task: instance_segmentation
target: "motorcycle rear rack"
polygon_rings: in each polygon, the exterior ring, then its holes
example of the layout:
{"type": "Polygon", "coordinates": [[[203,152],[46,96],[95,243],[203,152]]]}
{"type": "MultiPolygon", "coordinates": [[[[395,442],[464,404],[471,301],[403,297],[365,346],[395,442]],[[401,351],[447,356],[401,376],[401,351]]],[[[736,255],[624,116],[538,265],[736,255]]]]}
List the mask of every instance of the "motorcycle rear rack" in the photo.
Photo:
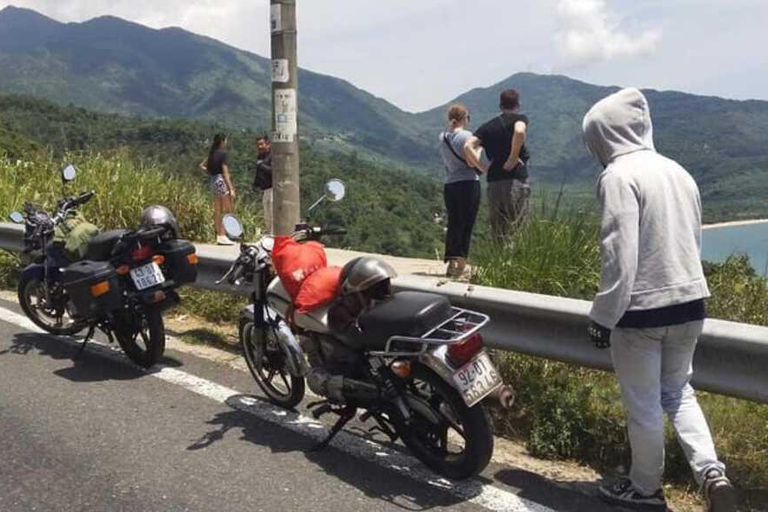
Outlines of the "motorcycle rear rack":
{"type": "Polygon", "coordinates": [[[371,355],[382,357],[411,357],[425,354],[430,345],[451,345],[465,340],[473,336],[490,322],[489,316],[474,311],[453,307],[453,315],[448,319],[420,337],[398,336],[393,336],[388,339],[384,351],[371,351],[371,355]],[[409,345],[413,346],[415,350],[406,350],[409,345]]]}

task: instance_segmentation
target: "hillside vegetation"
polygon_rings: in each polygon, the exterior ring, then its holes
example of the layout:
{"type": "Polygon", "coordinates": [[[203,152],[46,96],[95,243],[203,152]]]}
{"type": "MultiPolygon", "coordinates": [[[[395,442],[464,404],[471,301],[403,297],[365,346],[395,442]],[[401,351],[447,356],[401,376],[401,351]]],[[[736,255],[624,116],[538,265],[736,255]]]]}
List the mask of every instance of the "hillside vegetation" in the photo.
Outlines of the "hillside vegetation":
{"type": "MultiPolygon", "coordinates": [[[[255,140],[257,132],[250,130],[231,130],[199,121],[131,118],[115,114],[100,114],[76,107],[61,107],[46,101],[20,96],[0,96],[0,145],[6,149],[6,167],[21,159],[25,170],[14,174],[16,182],[3,179],[2,184],[15,183],[14,188],[38,194],[38,200],[51,205],[61,191],[56,170],[71,160],[84,172],[76,186],[103,191],[100,201],[110,202],[113,212],[122,207],[120,201],[130,197],[130,181],[140,190],[165,191],[166,196],[150,195],[129,199],[137,206],[166,201],[193,229],[185,232],[186,236],[203,241],[213,239],[211,200],[204,175],[197,165],[207,153],[214,131],[230,132],[230,158],[239,195],[238,206],[243,211],[260,212],[260,199],[251,186],[256,157],[255,140]],[[126,179],[124,195],[107,196],[122,179],[126,179]]],[[[352,154],[327,155],[316,151],[305,143],[301,148],[302,181],[302,203],[306,207],[323,194],[323,185],[329,178],[340,178],[348,184],[348,196],[343,202],[320,209],[314,220],[319,223],[346,226],[349,235],[329,241],[331,245],[399,255],[434,257],[441,250],[443,227],[434,220],[443,210],[441,186],[431,178],[375,165],[352,154]]],[[[0,200],[0,212],[7,212],[28,198],[20,191],[11,202],[0,200]]],[[[139,218],[133,208],[118,217],[121,222],[139,218]]],[[[255,220],[247,228],[254,234],[258,226],[255,220]]]]}
{"type": "MultiPolygon", "coordinates": [[[[157,30],[113,17],[101,17],[82,23],[60,23],[31,10],[8,7],[0,12],[0,91],[31,94],[63,105],[72,104],[90,109],[136,116],[200,119],[229,126],[252,128],[268,127],[271,114],[269,59],[178,28],[157,30]]],[[[768,136],[768,101],[735,101],[676,92],[648,90],[658,150],[682,163],[697,180],[703,192],[705,219],[709,222],[768,216],[768,136]]],[[[299,115],[302,137],[317,150],[334,153],[358,153],[360,158],[415,171],[430,171],[434,177],[443,173],[436,151],[437,134],[444,128],[445,105],[413,115],[340,79],[302,70],[299,74],[299,115]]],[[[499,91],[511,87],[521,90],[523,111],[530,117],[529,144],[533,156],[531,170],[535,182],[567,183],[580,189],[594,181],[599,170],[581,140],[581,119],[593,103],[618,88],[588,84],[564,76],[518,73],[489,87],[473,89],[455,99],[470,107],[474,127],[497,114],[499,91]]]]}

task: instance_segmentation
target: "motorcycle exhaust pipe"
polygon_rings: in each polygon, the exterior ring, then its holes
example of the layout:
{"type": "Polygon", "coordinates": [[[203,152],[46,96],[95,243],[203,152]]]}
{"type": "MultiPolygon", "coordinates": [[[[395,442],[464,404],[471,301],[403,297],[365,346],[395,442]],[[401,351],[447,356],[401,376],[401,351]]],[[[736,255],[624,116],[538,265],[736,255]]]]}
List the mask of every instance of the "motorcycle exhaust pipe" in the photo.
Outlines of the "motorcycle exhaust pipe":
{"type": "Polygon", "coordinates": [[[515,392],[509,385],[503,385],[485,398],[483,401],[484,404],[491,408],[507,410],[514,404],[515,398],[515,392]]]}

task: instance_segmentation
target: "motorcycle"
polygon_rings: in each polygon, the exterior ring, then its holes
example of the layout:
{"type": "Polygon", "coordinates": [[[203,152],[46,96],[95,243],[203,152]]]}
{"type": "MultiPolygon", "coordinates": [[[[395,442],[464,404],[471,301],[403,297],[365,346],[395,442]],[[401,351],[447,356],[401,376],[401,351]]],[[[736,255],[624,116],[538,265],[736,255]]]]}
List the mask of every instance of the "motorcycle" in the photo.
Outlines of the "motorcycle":
{"type": "MultiPolygon", "coordinates": [[[[428,293],[399,292],[362,314],[357,323],[365,326],[366,342],[360,353],[361,368],[356,369],[356,379],[361,374],[381,391],[380,398],[365,404],[360,420],[376,422],[373,430],[385,433],[394,443],[398,438],[427,466],[448,478],[463,479],[478,474],[491,460],[494,442],[486,405],[510,407],[514,393],[505,385],[489,354],[485,351],[480,330],[489,323],[489,316],[455,307],[443,296],[428,293]]],[[[234,216],[226,216],[224,223],[229,238],[240,241],[240,255],[221,280],[236,286],[246,284],[253,286],[252,303],[240,313],[239,334],[247,364],[258,385],[272,402],[283,407],[294,407],[304,398],[305,378],[310,370],[300,342],[303,337],[332,337],[334,342],[343,343],[332,333],[328,320],[330,305],[304,314],[293,313],[292,300],[272,268],[270,258],[275,239],[268,235],[253,245],[243,242],[243,226],[234,216]]],[[[324,448],[356,414],[356,407],[335,404],[326,400],[309,404],[315,419],[330,412],[339,416],[329,435],[317,448],[324,448]]],[[[344,230],[315,227],[305,223],[296,226],[293,238],[298,241],[320,240],[323,236],[345,234],[344,230]]],[[[339,201],[345,196],[344,183],[332,179],[326,186],[326,193],[310,210],[326,200],[339,201]]]]}
{"type": "MultiPolygon", "coordinates": [[[[9,215],[12,222],[25,225],[23,255],[32,262],[21,272],[18,285],[19,302],[26,316],[39,327],[54,335],[75,335],[87,329],[81,348],[81,354],[98,329],[106,334],[110,343],[116,340],[127,356],[138,365],[150,367],[158,361],[165,349],[164,311],[177,305],[180,300],[175,288],[195,281],[197,274],[197,258],[194,246],[186,240],[177,239],[173,229],[167,225],[150,226],[136,230],[120,229],[97,234],[98,228],[86,222],[77,209],[92,200],[95,194],[92,190],[75,197],[63,197],[52,214],[27,202],[23,208],[24,213],[14,212],[9,215]],[[92,226],[93,232],[86,232],[80,252],[68,250],[67,239],[81,225],[92,226]]],[[[69,165],[61,174],[64,185],[76,179],[76,169],[69,165]]]]}

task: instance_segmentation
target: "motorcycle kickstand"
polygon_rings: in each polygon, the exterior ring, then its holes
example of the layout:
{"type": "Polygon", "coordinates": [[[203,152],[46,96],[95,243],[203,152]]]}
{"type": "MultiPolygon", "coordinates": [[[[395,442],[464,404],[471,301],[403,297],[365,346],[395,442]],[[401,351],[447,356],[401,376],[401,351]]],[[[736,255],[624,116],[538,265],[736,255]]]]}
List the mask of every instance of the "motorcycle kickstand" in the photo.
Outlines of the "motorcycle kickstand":
{"type": "Polygon", "coordinates": [[[377,431],[380,432],[388,437],[393,444],[398,440],[400,436],[387,424],[379,414],[370,414],[377,424],[370,429],[369,430],[370,434],[377,431]]]}
{"type": "Polygon", "coordinates": [[[326,448],[344,427],[350,421],[355,417],[357,410],[354,406],[348,406],[337,412],[339,413],[339,418],[332,428],[327,437],[308,451],[313,452],[318,452],[326,448]]]}
{"type": "Polygon", "coordinates": [[[88,343],[93,337],[95,333],[96,325],[91,325],[84,339],[76,356],[75,355],[75,360],[80,360],[83,356],[88,343]]]}

